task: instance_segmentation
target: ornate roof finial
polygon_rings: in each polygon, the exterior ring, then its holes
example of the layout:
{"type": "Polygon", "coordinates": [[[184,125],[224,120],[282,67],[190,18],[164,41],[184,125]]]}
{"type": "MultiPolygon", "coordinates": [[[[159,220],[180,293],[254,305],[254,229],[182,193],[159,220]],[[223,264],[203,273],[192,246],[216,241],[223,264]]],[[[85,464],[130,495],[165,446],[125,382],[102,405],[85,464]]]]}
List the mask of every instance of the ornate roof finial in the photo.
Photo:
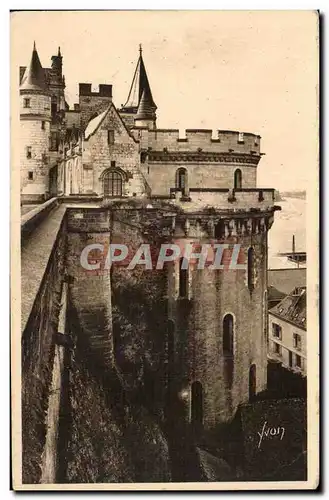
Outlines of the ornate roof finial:
{"type": "Polygon", "coordinates": [[[58,48],[58,57],[61,57],[60,45],[58,48]]]}
{"type": "Polygon", "coordinates": [[[36,44],[34,40],[33,48],[34,52],[36,49],[36,44]]]}
{"type": "Polygon", "coordinates": [[[140,42],[139,47],[139,51],[141,57],[142,55],[142,45],[140,42]]]}

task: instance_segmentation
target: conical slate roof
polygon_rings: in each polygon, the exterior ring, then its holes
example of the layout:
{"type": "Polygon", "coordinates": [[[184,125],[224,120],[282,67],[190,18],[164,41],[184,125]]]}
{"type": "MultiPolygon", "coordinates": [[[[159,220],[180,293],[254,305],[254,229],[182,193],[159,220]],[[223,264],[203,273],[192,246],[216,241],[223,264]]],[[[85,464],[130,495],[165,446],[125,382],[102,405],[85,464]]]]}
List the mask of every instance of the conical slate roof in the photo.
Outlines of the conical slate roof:
{"type": "Polygon", "coordinates": [[[29,66],[27,66],[20,86],[20,90],[47,90],[47,86],[45,78],[45,73],[40,61],[36,48],[35,43],[34,44],[31,60],[29,66]]]}
{"type": "Polygon", "coordinates": [[[140,104],[144,90],[147,97],[149,104],[153,107],[155,112],[157,108],[156,104],[154,103],[148,79],[142,55],[142,50],[140,46],[140,54],[129,93],[128,98],[125,104],[122,109],[128,111],[132,112],[136,112],[140,104]]]}
{"type": "Polygon", "coordinates": [[[147,92],[144,88],[139,104],[137,112],[136,119],[141,119],[139,120],[148,119],[155,119],[155,113],[156,107],[153,101],[152,97],[149,92],[147,92]]]}

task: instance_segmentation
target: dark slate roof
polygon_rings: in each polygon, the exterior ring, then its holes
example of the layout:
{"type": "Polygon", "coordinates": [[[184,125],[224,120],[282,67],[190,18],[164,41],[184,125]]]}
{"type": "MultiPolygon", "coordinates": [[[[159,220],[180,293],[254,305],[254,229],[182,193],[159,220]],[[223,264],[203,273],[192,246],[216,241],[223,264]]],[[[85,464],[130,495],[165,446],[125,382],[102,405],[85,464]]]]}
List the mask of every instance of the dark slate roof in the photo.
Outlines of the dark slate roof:
{"type": "Polygon", "coordinates": [[[273,286],[269,286],[268,289],[268,301],[273,301],[282,300],[285,296],[286,295],[282,292],[278,290],[273,286]]]}
{"type": "Polygon", "coordinates": [[[148,101],[155,111],[157,107],[154,102],[151,91],[145,67],[141,51],[140,48],[140,54],[129,93],[128,98],[121,111],[126,111],[137,112],[137,110],[141,101],[144,90],[148,101]]]}
{"type": "Polygon", "coordinates": [[[156,108],[153,102],[152,97],[148,91],[144,90],[143,91],[142,96],[139,104],[137,112],[136,119],[155,119],[155,112],[156,108]]]}
{"type": "Polygon", "coordinates": [[[24,74],[21,81],[20,90],[47,90],[47,86],[44,69],[43,69],[35,46],[34,44],[31,60],[29,66],[25,70],[24,74]]]}
{"type": "Polygon", "coordinates": [[[306,268],[289,268],[287,269],[272,269],[268,270],[268,287],[272,286],[281,292],[287,295],[291,292],[291,290],[297,287],[301,287],[306,286],[306,268]]]}
{"type": "Polygon", "coordinates": [[[297,287],[287,296],[280,302],[269,311],[269,312],[282,319],[288,321],[293,324],[300,328],[306,329],[306,312],[307,298],[306,287],[297,287]]]}

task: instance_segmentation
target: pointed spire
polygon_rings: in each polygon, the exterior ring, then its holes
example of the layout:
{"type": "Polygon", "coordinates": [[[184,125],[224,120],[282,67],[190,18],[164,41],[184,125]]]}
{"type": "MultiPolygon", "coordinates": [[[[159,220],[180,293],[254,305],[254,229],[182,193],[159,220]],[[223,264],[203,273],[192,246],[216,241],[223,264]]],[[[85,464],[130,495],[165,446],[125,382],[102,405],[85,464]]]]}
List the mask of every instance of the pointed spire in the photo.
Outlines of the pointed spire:
{"type": "Polygon", "coordinates": [[[58,57],[61,57],[60,45],[58,48],[58,57]]]}
{"type": "Polygon", "coordinates": [[[150,87],[146,71],[142,55],[142,46],[140,43],[139,48],[139,57],[133,79],[130,89],[127,101],[123,107],[123,111],[131,112],[132,113],[136,113],[142,98],[143,91],[145,91],[146,97],[148,102],[156,111],[157,107],[154,103],[150,87]]]}
{"type": "Polygon", "coordinates": [[[34,41],[32,56],[29,66],[26,69],[21,83],[20,90],[47,90],[47,86],[46,84],[44,71],[41,64],[36,48],[36,45],[34,41]]]}

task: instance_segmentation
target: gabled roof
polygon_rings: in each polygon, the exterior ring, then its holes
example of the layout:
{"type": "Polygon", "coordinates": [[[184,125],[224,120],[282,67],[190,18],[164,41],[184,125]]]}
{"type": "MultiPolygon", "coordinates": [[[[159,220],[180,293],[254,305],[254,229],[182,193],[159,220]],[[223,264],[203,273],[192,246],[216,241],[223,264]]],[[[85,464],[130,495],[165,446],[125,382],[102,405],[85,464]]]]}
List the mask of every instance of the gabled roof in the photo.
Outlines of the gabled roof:
{"type": "Polygon", "coordinates": [[[88,140],[90,136],[94,134],[103,121],[109,111],[111,106],[108,107],[108,108],[98,115],[89,121],[86,128],[84,133],[85,137],[85,140],[88,140]]]}
{"type": "Polygon", "coordinates": [[[295,325],[300,328],[306,329],[306,319],[307,308],[306,287],[297,287],[287,296],[280,302],[276,306],[269,310],[269,312],[282,319],[294,324],[295,325]]]}
{"type": "Polygon", "coordinates": [[[155,111],[157,107],[154,102],[151,91],[145,67],[142,55],[142,50],[140,46],[140,53],[133,79],[130,89],[127,101],[122,108],[122,111],[132,112],[136,113],[140,103],[144,90],[146,95],[149,102],[155,111]]]}
{"type": "Polygon", "coordinates": [[[126,126],[120,115],[112,102],[111,102],[107,108],[102,112],[88,122],[87,126],[84,132],[84,136],[85,140],[88,140],[98,129],[110,111],[112,108],[122,124],[128,135],[132,138],[134,142],[138,142],[130,132],[126,126]]]}
{"type": "Polygon", "coordinates": [[[44,69],[43,69],[34,43],[31,60],[29,66],[25,70],[24,75],[21,82],[20,90],[38,91],[43,90],[48,90],[46,82],[44,69]]]}

